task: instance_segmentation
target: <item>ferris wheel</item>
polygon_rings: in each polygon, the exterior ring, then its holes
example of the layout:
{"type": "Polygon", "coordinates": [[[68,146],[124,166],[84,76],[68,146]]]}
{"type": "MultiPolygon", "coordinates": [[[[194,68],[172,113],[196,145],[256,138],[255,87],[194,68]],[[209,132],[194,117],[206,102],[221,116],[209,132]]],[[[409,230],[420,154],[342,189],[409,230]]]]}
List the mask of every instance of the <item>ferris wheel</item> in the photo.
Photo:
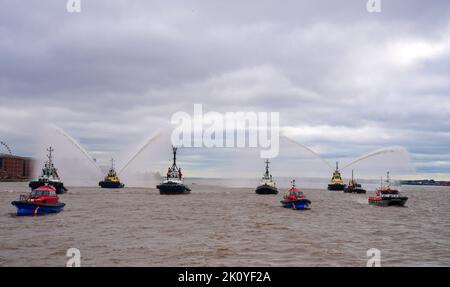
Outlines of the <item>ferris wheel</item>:
{"type": "Polygon", "coordinates": [[[5,142],[1,141],[0,142],[0,146],[3,146],[7,151],[9,155],[12,155],[11,149],[10,148],[5,142]]]}

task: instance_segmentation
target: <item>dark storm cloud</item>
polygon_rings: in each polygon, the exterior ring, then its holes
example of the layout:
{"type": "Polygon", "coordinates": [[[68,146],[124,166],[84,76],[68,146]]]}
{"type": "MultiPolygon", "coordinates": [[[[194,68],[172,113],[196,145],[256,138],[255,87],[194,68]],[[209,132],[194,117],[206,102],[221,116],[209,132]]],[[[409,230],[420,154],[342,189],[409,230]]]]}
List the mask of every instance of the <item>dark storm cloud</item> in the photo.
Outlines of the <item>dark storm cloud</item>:
{"type": "Polygon", "coordinates": [[[14,142],[36,120],[36,111],[40,111],[39,120],[57,123],[90,149],[118,149],[125,144],[124,138],[134,140],[168,122],[172,113],[182,109],[192,114],[193,103],[203,103],[206,110],[227,111],[251,110],[264,111],[279,111],[286,132],[302,142],[319,148],[327,157],[356,155],[387,145],[403,145],[411,151],[420,164],[419,169],[450,171],[448,165],[435,163],[434,156],[449,154],[448,115],[450,110],[448,77],[449,73],[450,3],[446,1],[382,1],[382,13],[367,13],[365,0],[337,1],[174,1],[169,5],[163,1],[82,1],[82,13],[70,14],[65,11],[65,0],[55,1],[2,1],[0,12],[0,133],[14,142]],[[330,135],[333,130],[343,133],[341,137],[330,135]]]}

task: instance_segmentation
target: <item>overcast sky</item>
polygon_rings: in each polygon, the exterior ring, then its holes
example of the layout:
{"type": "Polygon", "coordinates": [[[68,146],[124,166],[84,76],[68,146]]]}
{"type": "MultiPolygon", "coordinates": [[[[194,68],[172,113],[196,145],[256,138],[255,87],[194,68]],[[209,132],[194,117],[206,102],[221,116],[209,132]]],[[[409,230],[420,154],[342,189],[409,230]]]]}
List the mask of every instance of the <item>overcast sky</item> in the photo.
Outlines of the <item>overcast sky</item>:
{"type": "Polygon", "coordinates": [[[403,146],[410,152],[418,172],[450,173],[450,1],[382,0],[382,13],[367,13],[366,0],[328,1],[169,1],[149,1],[81,0],[81,13],[67,13],[65,0],[0,0],[0,139],[8,143],[16,154],[29,155],[31,151],[31,138],[39,135],[38,123],[54,123],[81,143],[93,157],[106,158],[135,142],[144,140],[159,127],[168,124],[173,113],[179,111],[193,112],[193,103],[204,104],[204,111],[280,111],[281,124],[285,134],[318,152],[328,159],[359,156],[372,150],[394,145],[403,146]]]}

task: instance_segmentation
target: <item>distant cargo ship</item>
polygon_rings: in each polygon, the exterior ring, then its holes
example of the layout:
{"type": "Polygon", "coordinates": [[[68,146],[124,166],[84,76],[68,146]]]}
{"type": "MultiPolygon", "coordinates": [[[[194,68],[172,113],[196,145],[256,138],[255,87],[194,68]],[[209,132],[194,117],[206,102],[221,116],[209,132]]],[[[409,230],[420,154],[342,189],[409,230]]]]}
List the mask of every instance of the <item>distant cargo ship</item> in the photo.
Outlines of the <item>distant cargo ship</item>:
{"type": "Polygon", "coordinates": [[[409,185],[428,186],[450,186],[450,181],[435,181],[431,179],[432,180],[404,180],[400,181],[400,184],[403,185],[409,185]]]}

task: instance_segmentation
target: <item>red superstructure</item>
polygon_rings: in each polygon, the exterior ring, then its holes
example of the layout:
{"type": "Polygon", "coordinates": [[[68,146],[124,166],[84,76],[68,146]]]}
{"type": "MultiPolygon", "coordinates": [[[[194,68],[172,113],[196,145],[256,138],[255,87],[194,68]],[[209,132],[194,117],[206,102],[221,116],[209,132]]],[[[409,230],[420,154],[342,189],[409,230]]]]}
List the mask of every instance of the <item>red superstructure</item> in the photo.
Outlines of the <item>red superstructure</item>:
{"type": "Polygon", "coordinates": [[[37,188],[33,190],[28,194],[24,195],[20,195],[20,200],[11,202],[11,204],[17,208],[17,215],[36,215],[60,212],[64,208],[65,204],[60,202],[57,194],[56,193],[56,188],[52,186],[45,185],[37,188]]]}
{"type": "Polygon", "coordinates": [[[56,193],[56,189],[52,186],[43,186],[33,190],[29,195],[25,195],[23,199],[23,200],[31,202],[38,203],[47,204],[58,203],[59,199],[58,195],[56,193]]]}

